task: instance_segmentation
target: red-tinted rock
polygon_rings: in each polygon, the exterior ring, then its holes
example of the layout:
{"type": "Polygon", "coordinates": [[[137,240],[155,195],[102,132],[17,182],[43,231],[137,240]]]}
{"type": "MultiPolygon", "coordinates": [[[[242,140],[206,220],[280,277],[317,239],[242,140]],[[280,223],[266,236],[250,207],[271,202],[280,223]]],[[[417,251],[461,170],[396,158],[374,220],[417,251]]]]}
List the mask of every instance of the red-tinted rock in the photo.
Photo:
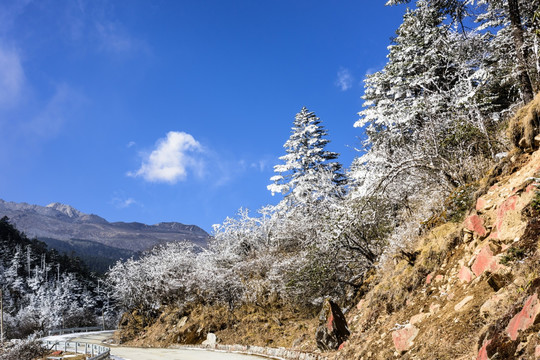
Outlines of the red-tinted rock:
{"type": "Polygon", "coordinates": [[[498,189],[500,187],[496,184],[492,186],[491,186],[488,191],[494,191],[498,189]]]}
{"type": "Polygon", "coordinates": [[[476,209],[477,211],[481,210],[485,207],[486,203],[486,202],[483,198],[479,197],[481,198],[478,198],[476,205],[476,209]]]}
{"type": "Polygon", "coordinates": [[[326,326],[329,331],[331,331],[333,327],[334,320],[334,316],[332,312],[331,311],[328,315],[327,321],[326,322],[326,326]]]}
{"type": "Polygon", "coordinates": [[[536,345],[535,352],[535,359],[539,359],[540,357],[540,345],[538,345],[537,347],[536,345]]]}
{"type": "Polygon", "coordinates": [[[403,352],[408,350],[414,345],[413,341],[418,334],[419,330],[414,325],[408,324],[403,328],[392,333],[392,337],[395,347],[398,352],[403,352]]]}
{"type": "Polygon", "coordinates": [[[500,231],[507,211],[515,210],[517,201],[518,200],[518,196],[512,196],[506,200],[501,204],[499,206],[496,213],[497,217],[496,224],[497,229],[500,231]]]}
{"type": "Polygon", "coordinates": [[[442,275],[437,275],[434,280],[435,283],[440,282],[444,279],[444,276],[442,275]]]}
{"type": "Polygon", "coordinates": [[[521,311],[512,318],[507,326],[506,331],[509,336],[512,340],[516,340],[519,334],[519,330],[525,330],[532,326],[537,320],[537,318],[540,314],[540,303],[537,294],[528,297],[521,311]]]}
{"type": "Polygon", "coordinates": [[[468,283],[472,281],[473,274],[470,269],[466,266],[463,266],[460,270],[458,274],[458,277],[462,283],[468,283]]]}
{"type": "Polygon", "coordinates": [[[365,302],[365,299],[361,299],[357,305],[357,309],[360,310],[362,310],[362,308],[365,302]]]}
{"type": "Polygon", "coordinates": [[[525,191],[528,193],[529,192],[532,190],[538,190],[539,186],[538,188],[539,184],[538,183],[535,183],[531,184],[527,186],[525,191]]]}
{"type": "Polygon", "coordinates": [[[433,277],[433,274],[428,274],[426,278],[426,284],[430,284],[433,277]]]}
{"type": "Polygon", "coordinates": [[[471,268],[475,275],[479,276],[485,271],[489,271],[494,272],[499,269],[498,259],[494,255],[491,250],[488,244],[483,247],[480,252],[476,257],[475,261],[471,268]]]}
{"type": "Polygon", "coordinates": [[[464,225],[467,229],[476,233],[481,236],[486,236],[488,231],[484,228],[483,223],[483,219],[481,218],[477,215],[471,215],[464,221],[464,225]]]}
{"type": "Polygon", "coordinates": [[[487,348],[490,344],[493,341],[491,340],[487,340],[489,341],[485,341],[478,354],[476,360],[489,360],[489,358],[487,352],[487,348]]]}
{"type": "Polygon", "coordinates": [[[324,303],[319,316],[319,325],[316,332],[316,339],[318,349],[325,351],[328,350],[337,350],[341,344],[346,341],[350,334],[345,317],[337,304],[327,299],[324,303]]]}

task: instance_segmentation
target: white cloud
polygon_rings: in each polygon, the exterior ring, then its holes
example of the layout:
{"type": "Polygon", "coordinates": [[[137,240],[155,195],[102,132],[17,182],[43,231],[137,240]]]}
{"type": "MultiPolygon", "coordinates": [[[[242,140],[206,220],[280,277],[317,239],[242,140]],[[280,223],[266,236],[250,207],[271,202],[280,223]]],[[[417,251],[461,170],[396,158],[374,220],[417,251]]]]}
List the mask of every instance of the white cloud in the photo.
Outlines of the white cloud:
{"type": "Polygon", "coordinates": [[[159,139],[154,150],[148,155],[144,157],[140,169],[135,172],[130,172],[126,175],[134,177],[141,177],[147,181],[152,182],[164,182],[172,184],[185,180],[188,174],[188,169],[193,171],[199,175],[203,172],[203,161],[195,155],[203,151],[202,146],[194,139],[192,135],[182,132],[169,131],[166,138],[159,139]]]}
{"type": "Polygon", "coordinates": [[[130,148],[136,145],[136,142],[135,141],[131,141],[125,146],[128,148],[130,148]]]}
{"type": "Polygon", "coordinates": [[[120,209],[126,208],[130,206],[138,203],[135,199],[131,198],[132,197],[126,199],[122,199],[118,197],[114,197],[111,202],[116,207],[120,209]]]}
{"type": "Polygon", "coordinates": [[[22,93],[23,86],[25,81],[25,77],[19,54],[15,50],[6,48],[0,45],[0,107],[10,107],[15,105],[18,103],[22,93]]]}
{"type": "Polygon", "coordinates": [[[341,89],[343,91],[345,91],[351,88],[353,83],[353,78],[349,70],[345,68],[341,68],[338,72],[337,75],[337,79],[335,83],[335,85],[341,89]]]}

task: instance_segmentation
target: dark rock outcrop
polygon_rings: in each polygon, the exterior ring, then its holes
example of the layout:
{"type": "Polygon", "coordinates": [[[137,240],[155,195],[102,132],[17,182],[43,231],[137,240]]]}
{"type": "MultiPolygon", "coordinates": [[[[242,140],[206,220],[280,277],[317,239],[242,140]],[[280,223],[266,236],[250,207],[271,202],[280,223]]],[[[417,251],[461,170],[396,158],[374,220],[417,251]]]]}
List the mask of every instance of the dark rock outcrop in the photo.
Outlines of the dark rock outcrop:
{"type": "Polygon", "coordinates": [[[324,303],[319,316],[319,325],[316,332],[316,339],[318,349],[325,351],[328,350],[335,350],[339,348],[339,346],[347,340],[350,334],[345,317],[338,305],[327,298],[324,303]]]}

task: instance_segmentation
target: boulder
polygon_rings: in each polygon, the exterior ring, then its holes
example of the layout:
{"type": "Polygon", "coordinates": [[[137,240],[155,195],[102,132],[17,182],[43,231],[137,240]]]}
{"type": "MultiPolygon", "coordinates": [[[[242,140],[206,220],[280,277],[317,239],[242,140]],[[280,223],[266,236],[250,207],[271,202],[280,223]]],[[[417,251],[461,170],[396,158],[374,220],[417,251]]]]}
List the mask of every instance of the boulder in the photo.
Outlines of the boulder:
{"type": "Polygon", "coordinates": [[[489,360],[489,358],[487,352],[487,347],[491,344],[492,340],[486,340],[483,345],[479,350],[476,360],[489,360]]]}
{"type": "Polygon", "coordinates": [[[507,212],[516,210],[516,206],[518,198],[518,196],[514,195],[505,200],[502,204],[500,204],[497,210],[496,215],[496,227],[498,231],[499,237],[501,234],[501,232],[503,225],[507,212]]]}
{"type": "Polygon", "coordinates": [[[463,283],[468,283],[472,281],[473,275],[470,269],[466,266],[462,266],[462,267],[459,272],[458,275],[459,280],[463,283]]]}
{"type": "Polygon", "coordinates": [[[486,205],[486,200],[481,197],[477,199],[476,207],[475,207],[477,211],[481,211],[486,205]]]}
{"type": "Polygon", "coordinates": [[[345,317],[338,305],[327,298],[324,303],[319,316],[319,325],[316,332],[316,337],[317,347],[321,350],[325,351],[338,349],[341,344],[347,340],[350,334],[345,317]]]}
{"type": "Polygon", "coordinates": [[[418,335],[419,329],[415,327],[415,326],[411,324],[407,324],[403,329],[397,330],[392,333],[392,337],[393,341],[395,347],[398,352],[404,352],[410,349],[414,345],[413,341],[416,337],[418,335]]]}
{"type": "Polygon", "coordinates": [[[210,332],[207,335],[207,336],[206,340],[202,342],[202,345],[215,345],[217,342],[217,338],[215,334],[210,332]]]}
{"type": "Polygon", "coordinates": [[[415,325],[423,321],[432,314],[428,313],[420,313],[413,316],[412,316],[409,322],[411,325],[415,325]]]}
{"type": "Polygon", "coordinates": [[[495,272],[500,268],[497,257],[493,254],[492,250],[488,244],[483,247],[480,252],[476,257],[474,263],[471,268],[476,276],[480,276],[484,271],[488,271],[495,272]]]}
{"type": "Polygon", "coordinates": [[[506,332],[512,340],[516,340],[519,334],[519,331],[527,329],[533,325],[538,322],[539,317],[540,313],[540,302],[538,299],[538,295],[536,294],[529,296],[526,300],[522,310],[511,319],[506,329],[506,332]]]}
{"type": "Polygon", "coordinates": [[[487,230],[485,229],[483,219],[479,217],[479,216],[475,214],[468,217],[464,222],[464,224],[465,228],[476,233],[482,237],[486,236],[487,234],[487,230]]]}
{"type": "Polygon", "coordinates": [[[509,295],[508,290],[503,289],[490,297],[489,299],[484,302],[480,308],[480,315],[485,318],[492,316],[500,315],[500,312],[506,307],[508,303],[508,299],[509,295]]]}
{"type": "Polygon", "coordinates": [[[461,311],[463,308],[464,310],[465,305],[472,300],[473,300],[474,297],[471,295],[467,296],[464,299],[454,306],[454,310],[457,311],[461,311]]]}

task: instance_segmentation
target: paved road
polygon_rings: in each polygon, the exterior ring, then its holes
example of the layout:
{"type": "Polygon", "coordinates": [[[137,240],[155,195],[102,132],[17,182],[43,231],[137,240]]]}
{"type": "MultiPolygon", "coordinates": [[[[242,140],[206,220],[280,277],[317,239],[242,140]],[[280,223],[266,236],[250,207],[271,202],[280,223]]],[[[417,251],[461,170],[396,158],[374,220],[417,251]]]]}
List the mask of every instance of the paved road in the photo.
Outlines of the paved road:
{"type": "MultiPolygon", "coordinates": [[[[119,347],[107,345],[111,347],[111,355],[118,360],[207,360],[263,360],[264,358],[256,356],[222,352],[201,350],[173,349],[157,349],[145,348],[119,347]]],[[[71,337],[70,341],[74,341],[101,344],[103,340],[110,338],[113,332],[99,332],[101,333],[73,334],[77,336],[71,337]]]]}

